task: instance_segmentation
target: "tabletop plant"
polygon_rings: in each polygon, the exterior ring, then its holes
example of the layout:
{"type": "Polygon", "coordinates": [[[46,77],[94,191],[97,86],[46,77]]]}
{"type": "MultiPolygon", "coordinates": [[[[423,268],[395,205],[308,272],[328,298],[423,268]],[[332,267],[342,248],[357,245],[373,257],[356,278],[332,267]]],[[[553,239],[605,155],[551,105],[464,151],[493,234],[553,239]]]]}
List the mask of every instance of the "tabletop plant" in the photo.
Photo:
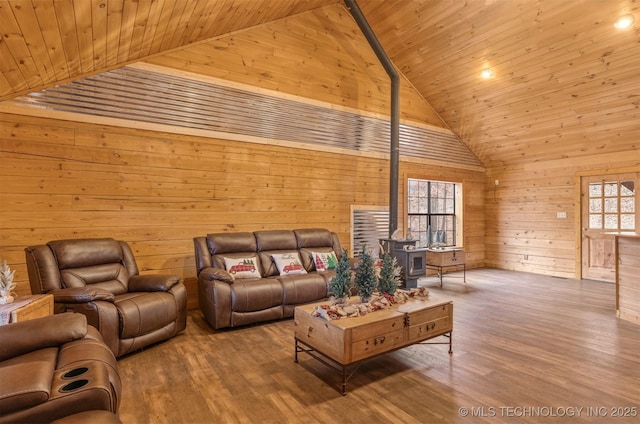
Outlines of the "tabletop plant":
{"type": "Polygon", "coordinates": [[[344,249],[340,259],[336,265],[335,269],[336,275],[331,280],[328,287],[329,291],[334,297],[336,303],[344,303],[344,301],[349,295],[352,283],[351,278],[350,265],[348,257],[348,253],[346,249],[344,249]]]}
{"type": "Polygon", "coordinates": [[[383,255],[378,284],[378,289],[381,293],[393,296],[395,293],[401,282],[401,268],[397,262],[397,258],[393,257],[387,253],[383,255]]]}
{"type": "Polygon", "coordinates": [[[0,304],[12,303],[14,299],[12,291],[16,287],[16,283],[13,282],[15,271],[12,272],[5,259],[3,263],[0,267],[0,304]]]}
{"type": "Polygon", "coordinates": [[[378,280],[375,274],[374,266],[374,262],[368,251],[367,253],[366,245],[363,246],[360,256],[360,261],[356,269],[354,282],[357,293],[361,297],[361,302],[365,303],[369,301],[378,284],[378,280]]]}

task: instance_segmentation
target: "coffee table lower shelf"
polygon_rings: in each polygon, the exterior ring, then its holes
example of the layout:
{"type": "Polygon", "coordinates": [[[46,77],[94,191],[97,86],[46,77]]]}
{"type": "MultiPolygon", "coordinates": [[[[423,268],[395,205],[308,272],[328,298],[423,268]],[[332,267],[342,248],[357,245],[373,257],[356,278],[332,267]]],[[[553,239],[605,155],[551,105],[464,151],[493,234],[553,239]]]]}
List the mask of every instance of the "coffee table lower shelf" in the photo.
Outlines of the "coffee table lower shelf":
{"type": "MultiPolygon", "coordinates": [[[[365,361],[394,351],[399,350],[408,346],[399,347],[399,348],[381,353],[353,363],[345,365],[338,362],[297,338],[295,338],[295,351],[294,362],[298,364],[298,353],[305,353],[315,359],[342,376],[341,388],[340,392],[343,396],[347,394],[347,382],[365,361]]],[[[449,341],[443,342],[419,342],[413,344],[449,344],[448,354],[452,355],[452,330],[448,333],[440,336],[447,337],[449,341]]]]}

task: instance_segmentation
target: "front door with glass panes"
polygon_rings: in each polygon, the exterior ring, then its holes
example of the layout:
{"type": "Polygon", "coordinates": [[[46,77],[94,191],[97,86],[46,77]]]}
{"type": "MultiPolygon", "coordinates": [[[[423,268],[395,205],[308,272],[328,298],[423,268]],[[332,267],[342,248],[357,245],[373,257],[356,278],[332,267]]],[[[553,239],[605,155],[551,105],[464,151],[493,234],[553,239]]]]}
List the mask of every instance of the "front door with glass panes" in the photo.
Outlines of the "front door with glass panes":
{"type": "Polygon", "coordinates": [[[635,232],[637,228],[638,202],[636,191],[639,173],[634,173],[625,174],[583,177],[581,182],[582,236],[582,278],[611,282],[615,282],[615,242],[614,233],[623,232],[635,232]]]}

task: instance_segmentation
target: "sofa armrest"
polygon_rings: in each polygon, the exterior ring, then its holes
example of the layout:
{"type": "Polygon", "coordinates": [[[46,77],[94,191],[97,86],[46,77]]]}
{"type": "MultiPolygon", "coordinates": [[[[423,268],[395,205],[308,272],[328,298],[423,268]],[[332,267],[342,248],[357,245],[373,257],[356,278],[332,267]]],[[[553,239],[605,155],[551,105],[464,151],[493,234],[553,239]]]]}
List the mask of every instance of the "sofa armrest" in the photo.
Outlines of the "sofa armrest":
{"type": "Polygon", "coordinates": [[[51,386],[55,363],[55,355],[50,352],[56,348],[39,349],[8,361],[13,363],[0,367],[0,405],[0,410],[2,414],[0,418],[1,422],[19,422],[9,417],[12,413],[33,408],[46,403],[51,395],[51,386]]]}
{"type": "Polygon", "coordinates": [[[165,292],[171,289],[172,287],[180,282],[180,277],[173,275],[151,274],[147,275],[138,275],[131,277],[128,282],[128,292],[165,292]]]}
{"type": "Polygon", "coordinates": [[[230,284],[234,283],[234,277],[224,269],[218,268],[208,267],[210,268],[205,268],[199,273],[198,278],[204,281],[221,281],[230,284]]]}
{"type": "Polygon", "coordinates": [[[0,326],[0,361],[6,360],[26,353],[45,348],[58,346],[65,343],[83,338],[87,333],[87,323],[85,315],[74,313],[64,313],[0,326]]]}
{"type": "Polygon", "coordinates": [[[114,294],[105,289],[86,286],[84,287],[76,287],[52,290],[48,293],[54,295],[54,303],[73,304],[85,303],[99,300],[113,303],[115,299],[114,294]]]}

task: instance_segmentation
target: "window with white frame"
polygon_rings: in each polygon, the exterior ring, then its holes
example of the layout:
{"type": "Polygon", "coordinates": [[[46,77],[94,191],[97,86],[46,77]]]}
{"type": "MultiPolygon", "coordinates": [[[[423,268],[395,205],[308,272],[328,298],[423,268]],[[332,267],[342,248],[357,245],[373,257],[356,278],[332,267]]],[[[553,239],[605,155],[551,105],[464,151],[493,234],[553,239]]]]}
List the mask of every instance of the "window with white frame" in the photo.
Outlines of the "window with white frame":
{"type": "Polygon", "coordinates": [[[407,194],[408,227],[413,239],[418,239],[418,247],[445,246],[455,246],[458,240],[457,227],[458,220],[456,215],[457,207],[456,201],[459,197],[459,184],[448,182],[434,181],[409,178],[407,194]]]}

